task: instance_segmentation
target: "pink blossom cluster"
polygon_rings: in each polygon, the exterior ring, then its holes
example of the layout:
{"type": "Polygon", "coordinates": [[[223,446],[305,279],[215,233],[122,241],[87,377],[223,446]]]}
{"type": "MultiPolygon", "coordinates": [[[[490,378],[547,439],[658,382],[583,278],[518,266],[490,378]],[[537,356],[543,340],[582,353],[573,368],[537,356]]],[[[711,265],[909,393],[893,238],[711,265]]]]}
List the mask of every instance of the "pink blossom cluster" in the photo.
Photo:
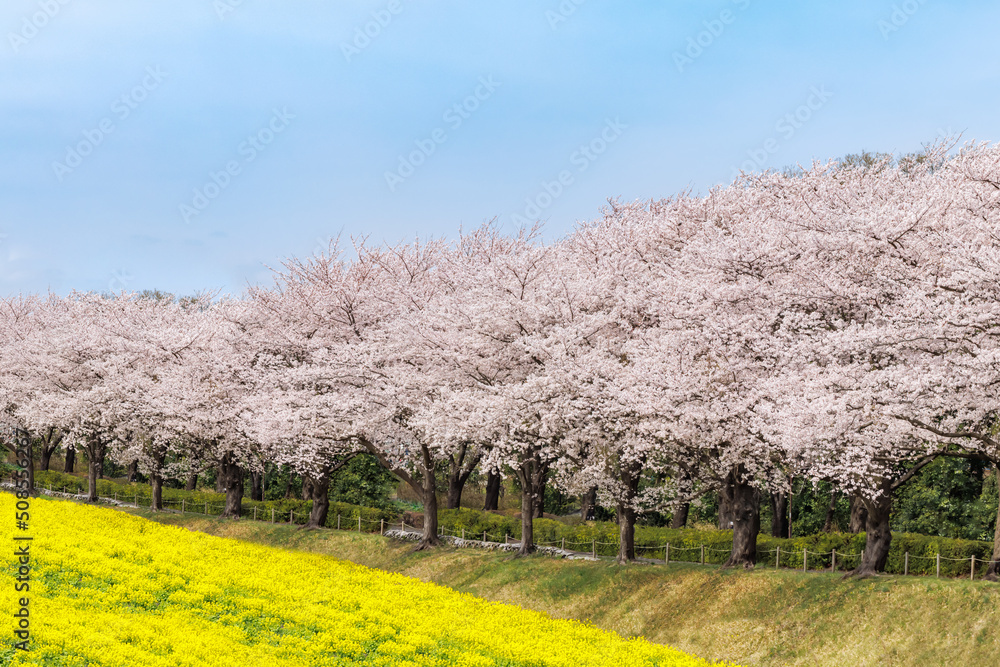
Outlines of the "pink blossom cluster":
{"type": "Polygon", "coordinates": [[[375,247],[364,241],[285,263],[269,286],[255,287],[244,299],[158,299],[136,294],[19,296],[4,300],[0,325],[0,401],[9,421],[35,431],[55,426],[88,451],[165,474],[226,462],[251,470],[273,461],[320,479],[353,452],[366,451],[433,502],[434,476],[458,459],[516,476],[525,490],[546,476],[574,495],[594,488],[626,525],[646,509],[668,509],[716,487],[738,499],[738,488],[784,490],[791,475],[833,482],[848,492],[876,498],[907,461],[946,453],[1000,458],[995,432],[1000,368],[1000,146],[970,143],[951,153],[941,144],[908,159],[870,164],[817,163],[797,174],[748,174],[701,197],[686,192],[663,200],[610,204],[600,215],[557,242],[541,243],[537,228],[506,234],[491,222],[455,239],[375,247]]]}

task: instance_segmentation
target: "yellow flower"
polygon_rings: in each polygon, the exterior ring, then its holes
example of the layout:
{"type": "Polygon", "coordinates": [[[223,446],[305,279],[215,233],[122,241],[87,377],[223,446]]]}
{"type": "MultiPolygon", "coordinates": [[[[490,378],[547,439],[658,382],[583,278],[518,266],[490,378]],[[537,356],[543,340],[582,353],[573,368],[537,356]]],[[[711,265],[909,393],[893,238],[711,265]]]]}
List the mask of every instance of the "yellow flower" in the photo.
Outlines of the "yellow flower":
{"type": "MultiPolygon", "coordinates": [[[[13,656],[9,664],[120,667],[345,665],[392,665],[482,667],[500,666],[656,665],[666,667],[701,667],[711,664],[666,646],[632,640],[573,621],[555,620],[539,613],[476,598],[443,587],[314,554],[293,552],[218,538],[152,522],[109,509],[35,498],[32,502],[31,651],[14,651],[15,638],[8,629],[0,642],[0,657],[13,656]]],[[[11,550],[4,551],[3,609],[14,609],[19,595],[13,589],[18,566],[11,550]]],[[[14,496],[0,492],[0,512],[9,517],[14,511],[14,496]]]]}

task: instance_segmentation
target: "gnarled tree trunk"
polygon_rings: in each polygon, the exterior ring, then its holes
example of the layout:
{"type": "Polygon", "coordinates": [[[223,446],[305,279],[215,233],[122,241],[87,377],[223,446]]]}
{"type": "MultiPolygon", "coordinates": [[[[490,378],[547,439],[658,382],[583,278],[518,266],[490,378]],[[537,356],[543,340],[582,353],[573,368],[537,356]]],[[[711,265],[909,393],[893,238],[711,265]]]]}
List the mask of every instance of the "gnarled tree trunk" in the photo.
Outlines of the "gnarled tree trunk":
{"type": "Polygon", "coordinates": [[[470,444],[462,444],[457,451],[449,456],[447,509],[460,509],[461,496],[468,479],[482,457],[482,453],[470,444]]]}
{"type": "Polygon", "coordinates": [[[76,453],[75,446],[71,445],[67,447],[64,464],[64,472],[69,473],[74,473],[76,453]]]}
{"type": "Polygon", "coordinates": [[[308,521],[303,528],[306,529],[317,529],[325,526],[330,505],[329,496],[330,476],[324,475],[313,480],[310,489],[312,496],[312,507],[308,521]]]}
{"type": "Polygon", "coordinates": [[[756,563],[756,548],[760,527],[760,491],[751,484],[744,467],[740,464],[734,467],[728,475],[722,488],[721,496],[725,499],[731,517],[733,533],[733,551],[723,567],[743,566],[746,570],[754,568],[756,563]]]}
{"type": "Polygon", "coordinates": [[[438,531],[438,503],[436,491],[436,481],[435,477],[436,463],[433,459],[429,450],[425,445],[421,445],[423,464],[423,477],[421,489],[421,494],[424,507],[424,523],[422,540],[418,546],[418,550],[426,549],[439,544],[438,531]]]}
{"type": "Polygon", "coordinates": [[[198,472],[192,472],[188,475],[185,486],[185,490],[190,491],[196,490],[197,483],[198,479],[198,472]]]}
{"type": "Polygon", "coordinates": [[[307,500],[311,498],[313,494],[313,479],[306,475],[302,475],[302,499],[307,500]]]}
{"type": "Polygon", "coordinates": [[[925,456],[895,479],[884,478],[876,485],[877,496],[873,498],[862,497],[862,501],[867,512],[866,529],[866,544],[862,559],[857,567],[846,576],[862,578],[875,575],[884,570],[892,538],[890,527],[890,517],[894,493],[924,467],[935,460],[940,455],[936,452],[925,456]]]}
{"type": "Polygon", "coordinates": [[[413,476],[405,467],[392,464],[378,448],[367,439],[359,438],[359,443],[365,447],[370,454],[374,455],[382,466],[397,476],[406,483],[415,491],[419,493],[424,504],[424,523],[422,540],[415,550],[419,551],[439,544],[438,531],[438,507],[435,475],[438,462],[434,459],[430,450],[425,444],[420,443],[421,461],[421,475],[419,479],[413,476]]]}
{"type": "Polygon", "coordinates": [[[54,427],[50,427],[40,436],[41,446],[39,468],[43,471],[48,471],[50,468],[50,461],[53,454],[54,454],[62,440],[63,436],[62,431],[54,427]]]}
{"type": "Polygon", "coordinates": [[[772,512],[771,537],[786,538],[790,537],[789,528],[788,505],[788,494],[784,492],[773,492],[769,494],[772,512]]]}
{"type": "Polygon", "coordinates": [[[544,488],[542,481],[547,474],[548,464],[541,462],[537,449],[524,457],[515,470],[522,489],[521,504],[521,542],[517,555],[524,556],[536,552],[536,546],[533,540],[533,521],[535,516],[538,499],[536,493],[539,487],[544,488]]]}
{"type": "Polygon", "coordinates": [[[543,518],[545,507],[545,491],[547,484],[547,466],[546,471],[539,479],[533,491],[534,501],[534,518],[543,518]]]}
{"type": "Polygon", "coordinates": [[[718,499],[718,528],[721,530],[728,530],[733,529],[734,520],[733,511],[730,500],[727,496],[724,488],[719,490],[718,499]]]}
{"type": "MultiPolygon", "coordinates": [[[[251,499],[255,501],[263,501],[263,473],[251,471],[250,475],[251,481],[251,499]]],[[[327,489],[329,485],[329,481],[327,481],[327,489]]]]}
{"type": "Polygon", "coordinates": [[[854,494],[850,498],[850,512],[849,531],[854,534],[862,532],[866,530],[868,511],[863,499],[860,495],[854,494]]]}
{"type": "MultiPolygon", "coordinates": [[[[160,511],[163,509],[162,498],[162,487],[163,483],[162,470],[163,463],[165,459],[165,453],[156,452],[152,454],[153,464],[150,474],[151,494],[152,498],[151,503],[151,511],[160,511]]],[[[137,461],[133,465],[137,466],[137,461]]]]}
{"type": "Polygon", "coordinates": [[[484,507],[484,511],[497,510],[499,501],[501,484],[501,478],[499,474],[495,472],[488,472],[484,507]]]}
{"type": "Polygon", "coordinates": [[[88,501],[93,502],[98,502],[97,481],[100,476],[106,449],[106,444],[98,437],[88,437],[85,445],[88,457],[88,501]]]}
{"type": "Polygon", "coordinates": [[[831,496],[824,522],[823,531],[827,533],[831,532],[833,527],[833,519],[836,506],[837,494],[836,490],[831,490],[831,496]]]}
{"type": "Polygon", "coordinates": [[[890,519],[893,489],[886,480],[880,487],[881,494],[873,499],[864,498],[863,502],[867,511],[866,530],[866,543],[864,552],[859,564],[848,576],[862,578],[875,575],[883,571],[888,557],[892,537],[890,527],[890,519]]]}
{"type": "Polygon", "coordinates": [[[597,487],[591,487],[581,498],[581,518],[586,521],[596,519],[596,511],[597,487]]]}
{"type": "Polygon", "coordinates": [[[677,529],[684,528],[687,522],[689,513],[690,505],[689,503],[682,503],[673,513],[671,519],[671,529],[677,529]]]}
{"type": "Polygon", "coordinates": [[[634,503],[642,470],[642,464],[638,461],[631,461],[626,463],[620,463],[619,478],[622,485],[623,493],[618,499],[616,509],[620,535],[620,545],[616,561],[619,565],[635,561],[635,526],[636,514],[634,503]]]}
{"type": "Polygon", "coordinates": [[[226,495],[225,507],[221,517],[239,519],[242,513],[242,500],[244,493],[244,471],[233,458],[231,454],[226,454],[219,468],[223,489],[226,495]]]}

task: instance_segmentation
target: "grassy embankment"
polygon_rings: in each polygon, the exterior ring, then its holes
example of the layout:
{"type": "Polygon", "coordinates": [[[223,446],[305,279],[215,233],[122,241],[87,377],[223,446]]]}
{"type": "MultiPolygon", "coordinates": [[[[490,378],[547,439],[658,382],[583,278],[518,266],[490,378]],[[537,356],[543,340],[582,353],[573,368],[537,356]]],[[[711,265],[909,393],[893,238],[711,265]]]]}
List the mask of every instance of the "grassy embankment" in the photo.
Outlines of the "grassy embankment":
{"type": "Polygon", "coordinates": [[[731,660],[746,665],[1000,665],[1000,586],[988,582],[893,576],[860,581],[843,581],[839,575],[762,569],[752,572],[722,571],[716,566],[683,565],[618,567],[607,562],[566,561],[540,556],[517,560],[506,554],[447,547],[413,554],[411,546],[374,535],[331,531],[305,532],[291,526],[139,512],[143,516],[207,533],[286,548],[316,552],[437,583],[491,600],[513,603],[558,617],[585,620],[627,636],[642,636],[706,658],[731,660]]]}

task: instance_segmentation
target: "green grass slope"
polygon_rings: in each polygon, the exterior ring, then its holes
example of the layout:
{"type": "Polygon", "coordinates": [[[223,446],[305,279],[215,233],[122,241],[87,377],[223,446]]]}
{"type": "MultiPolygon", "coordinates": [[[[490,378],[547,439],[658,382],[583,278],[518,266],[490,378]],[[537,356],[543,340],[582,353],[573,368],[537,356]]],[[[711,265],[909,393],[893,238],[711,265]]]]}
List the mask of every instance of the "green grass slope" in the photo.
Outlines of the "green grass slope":
{"type": "Polygon", "coordinates": [[[558,617],[587,620],[602,628],[667,644],[706,658],[730,660],[745,665],[1000,665],[1000,586],[986,582],[893,576],[861,581],[843,581],[839,575],[763,569],[752,572],[724,571],[715,566],[684,565],[619,567],[605,562],[566,561],[543,556],[518,559],[507,554],[449,547],[414,554],[412,546],[373,535],[330,531],[305,532],[291,526],[241,521],[237,522],[139,511],[143,516],[213,534],[293,549],[313,551],[434,582],[492,600],[513,603],[558,617]]]}

